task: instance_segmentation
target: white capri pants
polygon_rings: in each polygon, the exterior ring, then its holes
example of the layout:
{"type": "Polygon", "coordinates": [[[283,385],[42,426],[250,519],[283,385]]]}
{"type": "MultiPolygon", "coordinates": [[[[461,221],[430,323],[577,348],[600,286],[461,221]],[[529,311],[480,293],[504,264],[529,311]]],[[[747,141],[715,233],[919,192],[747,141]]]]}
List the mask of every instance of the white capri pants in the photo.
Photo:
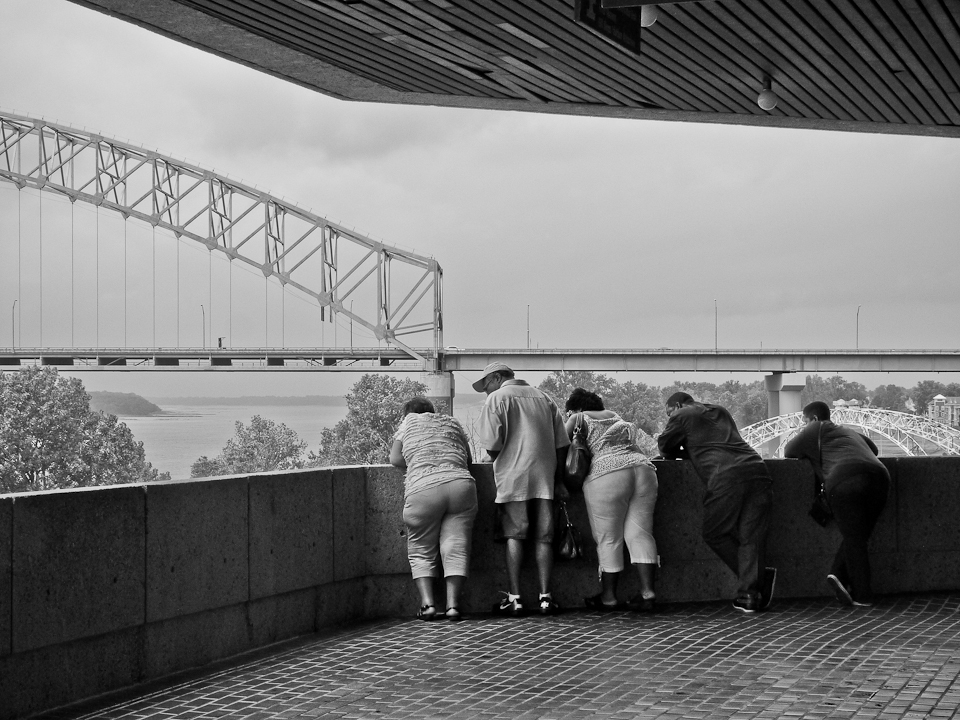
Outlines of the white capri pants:
{"type": "Polygon", "coordinates": [[[407,529],[408,556],[413,579],[439,576],[441,560],[444,576],[468,576],[468,570],[473,526],[478,507],[475,481],[471,479],[457,479],[409,495],[405,500],[402,517],[407,529]]]}
{"type": "Polygon", "coordinates": [[[652,533],[654,513],[658,489],[656,471],[648,465],[639,465],[615,471],[590,480],[584,484],[583,489],[590,525],[597,547],[600,572],[616,573],[624,570],[624,545],[626,545],[632,564],[654,564],[658,561],[656,543],[652,533]]]}

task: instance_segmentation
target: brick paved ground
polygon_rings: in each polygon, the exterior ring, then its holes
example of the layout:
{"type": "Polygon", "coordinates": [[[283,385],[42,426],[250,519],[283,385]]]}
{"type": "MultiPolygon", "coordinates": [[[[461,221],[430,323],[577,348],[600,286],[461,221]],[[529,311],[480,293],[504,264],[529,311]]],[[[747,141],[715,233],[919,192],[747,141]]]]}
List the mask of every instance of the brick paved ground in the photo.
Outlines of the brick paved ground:
{"type": "Polygon", "coordinates": [[[769,613],[752,617],[738,615],[726,604],[684,605],[656,614],[568,612],[553,618],[504,619],[480,617],[457,623],[402,620],[381,622],[303,642],[277,653],[196,678],[99,710],[70,716],[88,718],[507,718],[511,720],[561,718],[692,718],[949,718],[960,705],[960,594],[887,599],[871,609],[847,609],[826,600],[776,602],[769,613]]]}

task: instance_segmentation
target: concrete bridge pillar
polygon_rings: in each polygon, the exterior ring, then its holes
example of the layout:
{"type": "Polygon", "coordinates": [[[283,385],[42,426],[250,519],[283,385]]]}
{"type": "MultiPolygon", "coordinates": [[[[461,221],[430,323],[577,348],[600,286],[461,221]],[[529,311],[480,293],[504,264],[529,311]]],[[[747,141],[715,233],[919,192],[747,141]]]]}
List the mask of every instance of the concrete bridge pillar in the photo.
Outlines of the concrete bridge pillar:
{"type": "MultiPolygon", "coordinates": [[[[784,382],[784,373],[774,373],[763,378],[768,395],[768,418],[772,418],[777,416],[802,411],[801,393],[805,386],[805,382],[797,384],[796,380],[784,382]]],[[[780,443],[781,438],[775,438],[763,444],[760,454],[766,457],[774,457],[780,443]]]]}
{"type": "Polygon", "coordinates": [[[455,392],[454,376],[452,372],[428,372],[421,375],[421,382],[427,386],[426,396],[434,405],[438,413],[453,415],[453,400],[455,392]]]}
{"type": "Polygon", "coordinates": [[[777,416],[802,411],[801,393],[805,386],[805,381],[798,384],[795,380],[784,382],[784,373],[777,372],[765,377],[765,384],[768,395],[768,418],[772,418],[777,416]]]}

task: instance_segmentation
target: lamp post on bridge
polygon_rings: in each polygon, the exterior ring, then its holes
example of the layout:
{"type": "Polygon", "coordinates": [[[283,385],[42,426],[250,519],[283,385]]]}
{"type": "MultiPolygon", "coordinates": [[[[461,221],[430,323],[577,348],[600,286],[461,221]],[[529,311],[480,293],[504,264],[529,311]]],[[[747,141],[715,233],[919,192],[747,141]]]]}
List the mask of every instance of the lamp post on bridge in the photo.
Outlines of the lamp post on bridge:
{"type": "Polygon", "coordinates": [[[14,348],[16,346],[15,337],[15,313],[17,302],[17,298],[13,302],[11,314],[11,348],[14,348]]]}
{"type": "Polygon", "coordinates": [[[202,346],[205,350],[205,310],[203,304],[201,304],[202,320],[202,346]]]}
{"type": "Polygon", "coordinates": [[[859,314],[861,306],[862,305],[858,305],[856,313],[856,326],[855,345],[855,349],[858,350],[859,348],[859,314]]]}

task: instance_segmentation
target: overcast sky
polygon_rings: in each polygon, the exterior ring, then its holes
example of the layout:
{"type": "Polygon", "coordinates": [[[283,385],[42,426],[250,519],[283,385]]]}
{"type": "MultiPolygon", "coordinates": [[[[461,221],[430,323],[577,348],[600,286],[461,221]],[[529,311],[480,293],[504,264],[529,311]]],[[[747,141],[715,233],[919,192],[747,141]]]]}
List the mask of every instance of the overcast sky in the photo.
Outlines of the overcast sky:
{"type": "MultiPolygon", "coordinates": [[[[358,104],[334,100],[60,0],[0,0],[4,24],[0,55],[0,108],[77,126],[164,152],[245,181],[378,239],[435,257],[444,268],[445,344],[463,347],[525,347],[528,304],[533,347],[713,347],[716,300],[719,346],[728,348],[853,348],[859,304],[859,348],[956,348],[960,343],[960,284],[952,276],[960,258],[960,140],[358,104]]],[[[357,378],[300,373],[283,377],[217,376],[82,375],[88,387],[159,395],[214,391],[218,394],[338,393],[357,378]]],[[[855,378],[869,385],[916,382],[916,377],[869,375],[855,378]]],[[[698,380],[720,382],[728,376],[704,373],[698,380]]],[[[468,378],[458,378],[458,391],[469,393],[468,378]]],[[[660,385],[666,379],[631,377],[660,385]]]]}

